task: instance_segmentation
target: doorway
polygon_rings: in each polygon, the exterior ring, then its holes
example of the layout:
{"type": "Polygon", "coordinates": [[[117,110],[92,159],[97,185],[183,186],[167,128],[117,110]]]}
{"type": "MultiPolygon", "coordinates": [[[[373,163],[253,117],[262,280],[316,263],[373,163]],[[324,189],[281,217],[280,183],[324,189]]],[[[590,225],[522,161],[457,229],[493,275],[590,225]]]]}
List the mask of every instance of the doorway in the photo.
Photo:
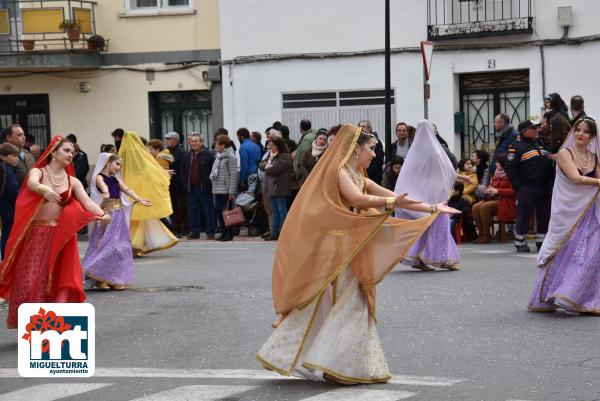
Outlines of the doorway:
{"type": "Polygon", "coordinates": [[[491,153],[495,148],[496,135],[494,127],[494,119],[497,114],[504,113],[510,118],[510,125],[516,128],[520,122],[525,120],[529,115],[530,106],[529,83],[529,70],[518,70],[493,73],[460,74],[459,80],[461,101],[461,111],[464,115],[464,129],[461,136],[461,152],[465,158],[475,150],[481,149],[491,153]]]}
{"type": "Polygon", "coordinates": [[[12,124],[20,124],[26,135],[32,135],[35,139],[35,143],[39,145],[44,150],[50,141],[50,132],[49,98],[47,94],[38,94],[36,95],[18,95],[0,96],[0,124],[3,129],[12,124]]]}
{"type": "Polygon", "coordinates": [[[193,133],[198,133],[204,138],[205,146],[209,148],[212,144],[212,113],[210,91],[179,91],[177,92],[153,92],[149,93],[150,116],[150,127],[151,137],[160,139],[169,132],[177,132],[180,136],[180,142],[187,151],[187,136],[193,133]]]}

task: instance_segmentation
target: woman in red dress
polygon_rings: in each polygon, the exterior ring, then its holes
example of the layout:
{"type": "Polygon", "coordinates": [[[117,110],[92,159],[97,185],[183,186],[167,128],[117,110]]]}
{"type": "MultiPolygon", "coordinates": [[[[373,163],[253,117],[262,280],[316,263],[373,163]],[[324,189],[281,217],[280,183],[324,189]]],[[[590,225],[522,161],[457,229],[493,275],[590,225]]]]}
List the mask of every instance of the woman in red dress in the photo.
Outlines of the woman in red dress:
{"type": "Polygon", "coordinates": [[[20,191],[17,201],[14,225],[7,244],[5,256],[0,266],[0,297],[9,300],[7,328],[16,328],[18,321],[18,308],[22,303],[37,302],[83,302],[85,298],[82,286],[82,276],[77,241],[77,232],[92,221],[99,220],[107,224],[111,219],[101,208],[88,197],[81,183],[75,178],[72,163],[74,146],[59,136],[56,136],[30,172],[20,191]]]}

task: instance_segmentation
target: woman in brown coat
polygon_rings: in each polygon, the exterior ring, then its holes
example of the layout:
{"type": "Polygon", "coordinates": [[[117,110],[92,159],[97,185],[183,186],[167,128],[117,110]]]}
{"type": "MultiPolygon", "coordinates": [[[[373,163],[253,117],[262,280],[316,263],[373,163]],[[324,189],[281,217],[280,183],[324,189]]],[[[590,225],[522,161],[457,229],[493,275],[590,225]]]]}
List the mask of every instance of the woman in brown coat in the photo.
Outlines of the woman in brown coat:
{"type": "Polygon", "coordinates": [[[307,151],[302,154],[302,158],[300,162],[300,171],[302,183],[304,183],[308,177],[310,173],[316,165],[318,161],[325,151],[328,145],[328,132],[325,130],[319,130],[315,139],[312,144],[312,148],[311,151],[307,151]]]}
{"type": "Polygon", "coordinates": [[[284,141],[280,138],[273,138],[271,141],[271,147],[269,157],[260,163],[259,168],[265,172],[266,176],[266,185],[272,209],[272,223],[273,225],[271,235],[264,239],[268,241],[273,240],[277,240],[282,227],[288,212],[288,199],[291,193],[293,169],[293,163],[284,141]]]}

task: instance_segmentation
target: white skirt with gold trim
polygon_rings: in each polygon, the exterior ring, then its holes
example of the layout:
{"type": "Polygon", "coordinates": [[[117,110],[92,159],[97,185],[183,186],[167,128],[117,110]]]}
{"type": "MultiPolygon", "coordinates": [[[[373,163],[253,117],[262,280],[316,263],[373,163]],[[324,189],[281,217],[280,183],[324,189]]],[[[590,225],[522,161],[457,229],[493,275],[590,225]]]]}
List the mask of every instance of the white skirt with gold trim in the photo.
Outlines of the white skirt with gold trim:
{"type": "Polygon", "coordinates": [[[352,273],[351,269],[347,268],[338,277],[336,286],[330,286],[323,294],[302,310],[292,310],[262,347],[257,356],[265,368],[276,371],[283,375],[301,377],[313,380],[322,380],[324,374],[337,381],[344,383],[374,383],[385,382],[390,379],[389,370],[377,332],[375,320],[368,313],[367,301],[361,290],[359,282],[352,273]]]}

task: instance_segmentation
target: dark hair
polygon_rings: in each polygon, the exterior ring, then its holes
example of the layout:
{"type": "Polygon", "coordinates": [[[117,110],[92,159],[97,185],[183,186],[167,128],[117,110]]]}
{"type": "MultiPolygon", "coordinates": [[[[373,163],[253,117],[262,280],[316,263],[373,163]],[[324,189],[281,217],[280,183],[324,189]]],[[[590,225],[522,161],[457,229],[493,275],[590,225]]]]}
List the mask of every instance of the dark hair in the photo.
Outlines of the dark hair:
{"type": "Polygon", "coordinates": [[[504,169],[506,165],[506,154],[504,153],[498,155],[496,160],[499,165],[504,169]]]}
{"type": "Polygon", "coordinates": [[[112,149],[115,149],[115,146],[112,144],[102,144],[100,148],[100,152],[103,153],[112,153],[112,149]]]}
{"type": "Polygon", "coordinates": [[[571,125],[569,121],[565,116],[560,113],[556,113],[554,117],[552,117],[550,121],[547,121],[549,128],[550,150],[552,153],[557,152],[562,144],[566,138],[571,128],[571,125]]]}
{"type": "Polygon", "coordinates": [[[28,134],[26,136],[26,143],[29,143],[29,145],[32,145],[36,143],[36,139],[34,135],[28,134]]]}
{"type": "Polygon", "coordinates": [[[6,142],[8,137],[12,135],[13,133],[13,129],[16,128],[21,128],[21,125],[19,124],[12,124],[3,129],[2,132],[2,142],[6,142]]]}
{"type": "Polygon", "coordinates": [[[374,140],[377,142],[377,138],[372,134],[369,133],[364,130],[361,130],[361,132],[357,141],[358,145],[362,145],[373,139],[374,140]]]}
{"type": "Polygon", "coordinates": [[[454,197],[459,198],[463,196],[464,190],[464,186],[463,182],[459,181],[456,181],[453,186],[453,188],[456,192],[457,190],[457,194],[452,197],[454,197]]]}
{"type": "Polygon", "coordinates": [[[480,165],[484,165],[488,163],[489,159],[489,153],[483,150],[478,149],[473,152],[474,153],[475,153],[480,160],[480,165]]]}
{"type": "Polygon", "coordinates": [[[229,133],[227,129],[225,128],[219,128],[216,130],[215,137],[221,134],[229,135],[229,133]]]}
{"type": "Polygon", "coordinates": [[[123,129],[119,128],[116,128],[111,134],[111,135],[113,138],[118,137],[123,137],[125,132],[123,129]]]}
{"type": "Polygon", "coordinates": [[[408,139],[412,141],[413,140],[416,133],[416,128],[413,126],[409,126],[407,127],[408,135],[408,139]]]}
{"type": "Polygon", "coordinates": [[[149,141],[147,146],[157,150],[162,150],[164,149],[164,145],[162,141],[159,139],[153,139],[149,141]]]}
{"type": "Polygon", "coordinates": [[[471,162],[470,158],[462,158],[458,163],[458,167],[460,171],[465,171],[464,168],[464,167],[467,162],[471,162]]]}
{"type": "Polygon", "coordinates": [[[248,129],[246,128],[239,128],[237,131],[237,136],[245,139],[249,139],[250,137],[250,133],[248,129]]]}
{"type": "Polygon", "coordinates": [[[390,166],[397,165],[395,164],[399,164],[402,166],[404,163],[404,158],[398,155],[393,155],[390,162],[390,166]]]}
{"type": "Polygon", "coordinates": [[[403,125],[407,127],[408,130],[408,125],[404,122],[401,122],[397,123],[397,124],[395,128],[396,131],[397,129],[400,125],[403,125]]]}
{"type": "Polygon", "coordinates": [[[282,136],[283,139],[288,140],[290,135],[290,131],[288,126],[284,125],[280,125],[278,129],[281,132],[282,136]]]}
{"type": "Polygon", "coordinates": [[[577,120],[574,125],[575,131],[581,124],[581,123],[585,122],[588,127],[591,138],[594,138],[597,134],[597,126],[596,121],[592,118],[588,116],[586,116],[577,120]]]}
{"type": "Polygon", "coordinates": [[[510,123],[510,118],[507,114],[503,113],[500,113],[496,116],[499,117],[504,121],[506,125],[509,125],[510,123]]]}
{"type": "MultiPolygon", "coordinates": [[[[232,143],[232,142],[228,135],[220,134],[222,135],[218,135],[215,140],[215,143],[225,146],[225,148],[227,148],[231,147],[232,143]]],[[[239,135],[239,130],[238,133],[239,135]]]]}
{"type": "Polygon", "coordinates": [[[576,95],[571,98],[570,105],[572,110],[581,111],[585,110],[584,109],[584,101],[583,97],[579,95],[576,95]]]}
{"type": "Polygon", "coordinates": [[[140,139],[145,147],[146,146],[148,145],[148,140],[144,137],[140,136],[140,139]]]}
{"type": "Polygon", "coordinates": [[[316,140],[316,137],[321,136],[329,137],[329,133],[326,129],[322,128],[317,131],[315,138],[316,140]]]}
{"type": "Polygon", "coordinates": [[[279,130],[279,129],[282,125],[282,123],[278,121],[275,121],[269,129],[273,128],[277,130],[279,130]]]}
{"type": "Polygon", "coordinates": [[[256,140],[260,143],[261,143],[262,139],[262,135],[261,133],[257,131],[253,131],[251,134],[251,137],[256,140]]]}
{"type": "Polygon", "coordinates": [[[311,129],[312,127],[311,121],[307,119],[303,119],[300,123],[300,129],[304,131],[307,131],[311,129]]]}
{"type": "Polygon", "coordinates": [[[17,156],[19,155],[19,149],[15,146],[9,143],[2,143],[4,144],[0,144],[0,156],[6,156],[10,155],[17,156]]]}
{"type": "Polygon", "coordinates": [[[342,127],[341,123],[340,125],[336,125],[331,127],[329,130],[329,135],[331,136],[335,136],[337,133],[342,127]]]}
{"type": "Polygon", "coordinates": [[[565,110],[566,112],[566,104],[558,93],[552,93],[548,95],[550,102],[550,106],[552,110],[561,111],[561,110],[565,110]]]}
{"type": "Polygon", "coordinates": [[[279,152],[284,153],[288,153],[288,151],[285,143],[283,139],[275,137],[271,139],[271,145],[275,145],[277,147],[278,151],[279,152]]]}
{"type": "Polygon", "coordinates": [[[77,139],[76,135],[71,133],[72,134],[70,134],[66,136],[66,140],[74,144],[75,144],[77,143],[77,139]]]}

